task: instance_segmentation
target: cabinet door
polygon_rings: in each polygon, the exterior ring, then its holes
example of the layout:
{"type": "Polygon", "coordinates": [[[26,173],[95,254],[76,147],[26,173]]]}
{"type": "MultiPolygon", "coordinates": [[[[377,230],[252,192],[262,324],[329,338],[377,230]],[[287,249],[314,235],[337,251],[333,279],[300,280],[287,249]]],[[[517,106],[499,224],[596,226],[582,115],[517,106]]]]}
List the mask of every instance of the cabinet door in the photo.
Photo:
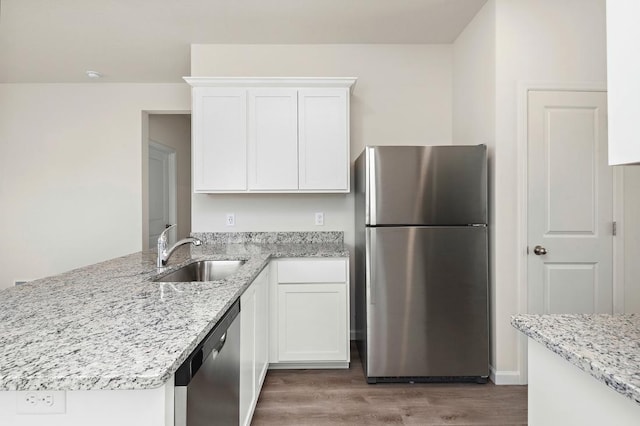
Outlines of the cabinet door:
{"type": "Polygon", "coordinates": [[[348,122],[349,118],[348,89],[305,89],[298,92],[299,100],[299,188],[303,190],[327,190],[349,192],[349,129],[348,122]]]}
{"type": "Polygon", "coordinates": [[[240,306],[241,325],[240,360],[240,421],[241,425],[249,425],[257,399],[255,373],[255,348],[256,326],[256,295],[255,286],[251,285],[241,297],[240,306]]]}
{"type": "Polygon", "coordinates": [[[609,165],[640,163],[640,107],[638,100],[640,96],[640,54],[637,48],[632,47],[640,37],[640,27],[637,22],[640,14],[640,2],[635,0],[606,1],[607,63],[607,73],[609,129],[608,133],[609,147],[609,165]]]}
{"type": "Polygon", "coordinates": [[[229,191],[247,190],[246,169],[247,148],[246,111],[246,89],[199,87],[193,89],[193,154],[194,192],[229,191]]]}
{"type": "Polygon", "coordinates": [[[293,89],[254,89],[249,91],[249,143],[248,147],[249,181],[249,190],[298,190],[297,94],[297,90],[293,89]]]}
{"type": "Polygon", "coordinates": [[[278,361],[348,361],[347,302],[346,283],[339,284],[278,284],[278,361]]]}
{"type": "Polygon", "coordinates": [[[255,322],[256,326],[255,360],[256,390],[256,394],[259,394],[263,382],[269,365],[269,304],[268,267],[260,273],[254,282],[256,286],[256,318],[255,322]]]}

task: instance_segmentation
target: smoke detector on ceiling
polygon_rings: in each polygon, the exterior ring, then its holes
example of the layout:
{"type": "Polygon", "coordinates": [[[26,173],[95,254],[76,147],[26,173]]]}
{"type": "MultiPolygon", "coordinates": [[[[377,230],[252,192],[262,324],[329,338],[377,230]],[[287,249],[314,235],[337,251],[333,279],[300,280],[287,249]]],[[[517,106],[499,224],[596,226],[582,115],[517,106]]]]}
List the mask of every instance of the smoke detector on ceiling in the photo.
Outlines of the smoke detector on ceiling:
{"type": "Polygon", "coordinates": [[[87,77],[91,78],[92,79],[98,79],[102,77],[102,74],[96,71],[91,70],[87,70],[86,73],[87,77]]]}

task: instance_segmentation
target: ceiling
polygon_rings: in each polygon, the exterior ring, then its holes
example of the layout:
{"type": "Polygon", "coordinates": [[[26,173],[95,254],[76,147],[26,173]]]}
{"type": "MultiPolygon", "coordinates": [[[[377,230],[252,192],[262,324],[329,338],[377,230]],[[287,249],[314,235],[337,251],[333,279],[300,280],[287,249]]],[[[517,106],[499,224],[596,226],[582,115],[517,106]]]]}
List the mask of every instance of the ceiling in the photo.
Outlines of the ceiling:
{"type": "Polygon", "coordinates": [[[88,82],[85,70],[98,70],[104,75],[103,82],[178,82],[182,76],[190,74],[190,44],[199,43],[300,44],[315,43],[451,43],[487,0],[0,0],[0,82],[88,82]]]}

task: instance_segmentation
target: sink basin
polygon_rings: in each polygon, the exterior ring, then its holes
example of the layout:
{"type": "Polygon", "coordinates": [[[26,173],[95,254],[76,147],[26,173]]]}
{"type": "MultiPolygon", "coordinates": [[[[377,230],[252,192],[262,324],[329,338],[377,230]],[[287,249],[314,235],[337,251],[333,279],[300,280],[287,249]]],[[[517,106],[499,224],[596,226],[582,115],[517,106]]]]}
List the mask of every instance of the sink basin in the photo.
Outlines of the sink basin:
{"type": "Polygon", "coordinates": [[[156,282],[183,282],[210,281],[221,280],[234,273],[247,261],[244,260],[207,260],[203,261],[198,261],[184,266],[166,275],[154,280],[156,282]]]}

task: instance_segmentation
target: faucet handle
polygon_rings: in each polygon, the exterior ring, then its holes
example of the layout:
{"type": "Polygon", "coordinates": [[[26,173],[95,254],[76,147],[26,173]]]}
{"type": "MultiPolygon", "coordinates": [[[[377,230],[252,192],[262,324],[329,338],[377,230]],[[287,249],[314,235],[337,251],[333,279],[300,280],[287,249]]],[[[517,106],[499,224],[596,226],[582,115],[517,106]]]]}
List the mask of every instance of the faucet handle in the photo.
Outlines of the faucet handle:
{"type": "Polygon", "coordinates": [[[167,240],[167,233],[173,228],[177,226],[177,224],[173,224],[171,225],[166,225],[165,229],[162,232],[159,237],[159,241],[161,239],[165,241],[167,240]]]}

